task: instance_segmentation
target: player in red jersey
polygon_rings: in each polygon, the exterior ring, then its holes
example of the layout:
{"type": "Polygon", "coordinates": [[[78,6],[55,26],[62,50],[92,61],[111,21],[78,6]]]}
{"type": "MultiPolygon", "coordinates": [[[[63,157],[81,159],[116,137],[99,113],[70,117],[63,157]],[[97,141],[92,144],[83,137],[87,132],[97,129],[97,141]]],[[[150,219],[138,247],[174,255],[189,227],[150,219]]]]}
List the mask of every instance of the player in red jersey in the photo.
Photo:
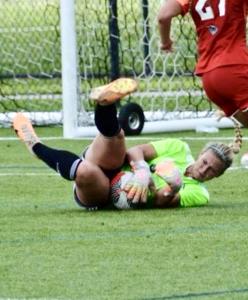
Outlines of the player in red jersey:
{"type": "Polygon", "coordinates": [[[248,127],[248,53],[246,37],[246,28],[248,0],[167,0],[161,7],[158,14],[158,20],[161,39],[161,49],[168,51],[172,51],[172,42],[170,35],[171,21],[173,17],[180,15],[184,15],[189,11],[195,24],[198,39],[197,43],[198,51],[198,61],[195,70],[196,75],[201,76],[204,89],[208,97],[225,112],[226,116],[233,116],[246,127],[248,127]]]}

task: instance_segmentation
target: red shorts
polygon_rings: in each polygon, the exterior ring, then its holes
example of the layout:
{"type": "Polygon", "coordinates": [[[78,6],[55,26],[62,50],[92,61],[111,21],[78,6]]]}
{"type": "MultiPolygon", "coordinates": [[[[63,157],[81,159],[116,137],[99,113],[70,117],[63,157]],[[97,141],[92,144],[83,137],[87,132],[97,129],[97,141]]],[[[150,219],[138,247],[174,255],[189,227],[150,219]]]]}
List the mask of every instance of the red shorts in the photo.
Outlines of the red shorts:
{"type": "Polygon", "coordinates": [[[203,86],[206,93],[210,100],[223,110],[228,117],[232,115],[239,110],[244,110],[248,109],[248,65],[229,65],[227,66],[219,67],[215,69],[203,74],[202,77],[203,86]]]}

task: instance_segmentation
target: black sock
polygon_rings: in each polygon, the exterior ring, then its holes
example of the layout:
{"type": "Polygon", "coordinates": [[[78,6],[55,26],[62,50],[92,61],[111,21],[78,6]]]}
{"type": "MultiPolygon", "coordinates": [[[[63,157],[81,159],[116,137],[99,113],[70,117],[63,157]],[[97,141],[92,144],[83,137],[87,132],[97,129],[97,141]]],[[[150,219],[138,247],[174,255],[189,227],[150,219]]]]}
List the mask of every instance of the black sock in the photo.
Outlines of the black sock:
{"type": "Polygon", "coordinates": [[[120,127],[119,122],[117,116],[117,109],[115,104],[105,106],[97,105],[95,109],[95,124],[101,134],[108,137],[112,137],[116,135],[120,132],[120,127]]]}
{"type": "Polygon", "coordinates": [[[76,172],[80,162],[82,161],[79,156],[76,155],[70,152],[62,150],[57,150],[49,147],[41,143],[38,143],[34,145],[32,149],[38,158],[45,162],[49,167],[53,169],[57,172],[64,178],[68,180],[74,180],[76,175],[76,172]]]}

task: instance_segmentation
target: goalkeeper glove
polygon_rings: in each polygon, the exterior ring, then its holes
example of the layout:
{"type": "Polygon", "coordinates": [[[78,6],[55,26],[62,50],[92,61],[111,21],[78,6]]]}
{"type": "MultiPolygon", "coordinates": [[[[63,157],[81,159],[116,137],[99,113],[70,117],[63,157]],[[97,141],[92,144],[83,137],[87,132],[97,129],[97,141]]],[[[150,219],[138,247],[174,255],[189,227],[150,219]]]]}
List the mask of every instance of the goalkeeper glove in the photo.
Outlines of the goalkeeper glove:
{"type": "Polygon", "coordinates": [[[173,194],[177,193],[180,189],[182,185],[182,180],[180,172],[172,160],[167,160],[165,161],[156,165],[153,168],[154,173],[163,178],[168,185],[168,189],[165,190],[165,193],[169,194],[173,194]]]}
{"type": "Polygon", "coordinates": [[[131,200],[133,204],[134,203],[138,203],[140,202],[145,203],[147,199],[148,188],[149,184],[151,181],[151,174],[149,165],[143,160],[142,160],[135,162],[131,161],[130,164],[132,168],[134,174],[130,180],[131,181],[128,181],[124,187],[124,190],[127,194],[127,198],[131,200]]]}

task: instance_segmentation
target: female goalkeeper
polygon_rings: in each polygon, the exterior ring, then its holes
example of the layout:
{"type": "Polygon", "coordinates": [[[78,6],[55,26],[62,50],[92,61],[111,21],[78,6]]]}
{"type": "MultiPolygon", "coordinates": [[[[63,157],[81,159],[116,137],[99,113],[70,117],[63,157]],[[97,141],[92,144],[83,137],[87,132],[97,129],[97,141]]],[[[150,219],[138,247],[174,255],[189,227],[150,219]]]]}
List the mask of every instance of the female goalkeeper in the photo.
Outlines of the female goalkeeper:
{"type": "MultiPolygon", "coordinates": [[[[111,181],[120,171],[124,167],[130,164],[133,175],[123,188],[127,195],[128,199],[138,207],[156,207],[160,208],[198,206],[206,204],[209,200],[209,194],[203,182],[219,176],[232,164],[234,148],[221,143],[208,144],[201,152],[195,161],[192,155],[189,146],[183,141],[176,139],[167,139],[136,146],[126,150],[124,132],[120,127],[118,120],[116,107],[114,102],[136,89],[136,82],[130,79],[120,79],[105,86],[96,89],[92,95],[97,104],[95,110],[95,124],[100,132],[85,151],[81,157],[68,151],[53,149],[41,143],[34,130],[30,121],[22,113],[17,113],[13,121],[13,126],[18,136],[26,145],[31,152],[66,179],[75,182],[74,197],[76,201],[81,207],[90,210],[106,207],[112,203],[111,195],[111,181]],[[168,175],[168,164],[171,169],[168,175]]],[[[241,141],[239,129],[236,135],[235,145],[239,148],[241,141]]]]}

